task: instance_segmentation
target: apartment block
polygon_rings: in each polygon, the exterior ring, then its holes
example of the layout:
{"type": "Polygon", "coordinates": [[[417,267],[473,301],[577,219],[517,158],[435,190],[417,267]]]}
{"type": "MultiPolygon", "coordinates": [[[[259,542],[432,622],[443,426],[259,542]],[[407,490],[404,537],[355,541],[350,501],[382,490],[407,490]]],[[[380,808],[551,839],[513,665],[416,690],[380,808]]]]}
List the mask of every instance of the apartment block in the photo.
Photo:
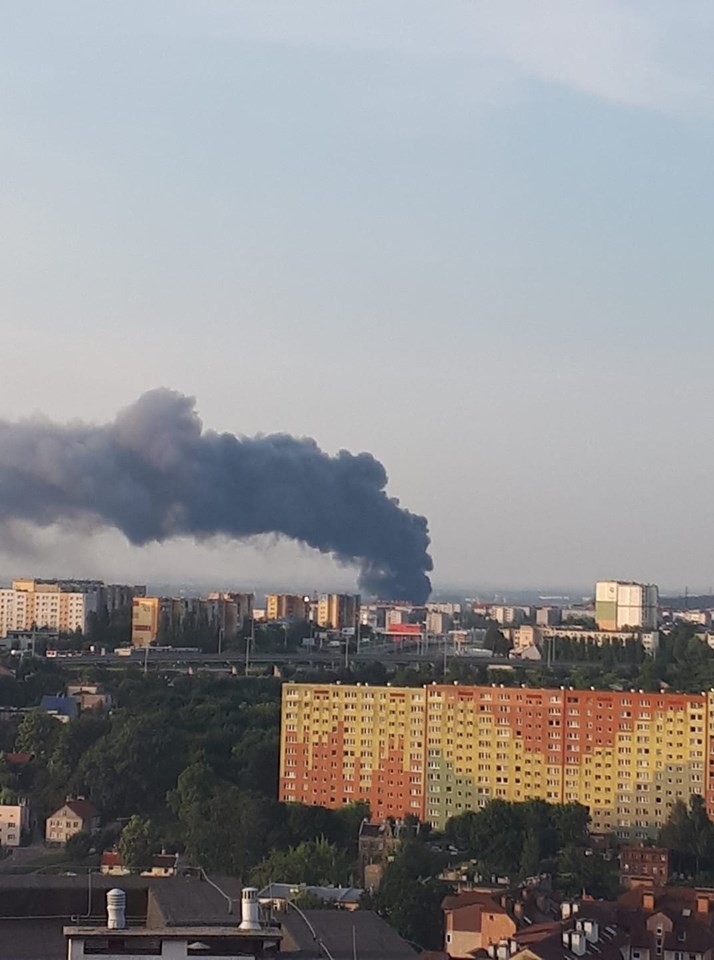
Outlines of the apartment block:
{"type": "Polygon", "coordinates": [[[355,800],[369,801],[374,819],[416,813],[440,829],[454,815],[484,806],[493,797],[515,802],[537,797],[552,803],[580,802],[590,808],[593,830],[636,839],[654,836],[676,798],[704,795],[708,812],[714,820],[714,694],[674,694],[438,685],[414,688],[297,684],[283,686],[280,774],[280,799],[337,807],[355,800]]]}
{"type": "Polygon", "coordinates": [[[0,636],[5,637],[10,632],[23,632],[37,630],[48,630],[62,635],[78,631],[86,632],[89,613],[97,611],[98,597],[96,593],[64,589],[64,585],[58,582],[27,580],[15,580],[10,588],[0,589],[0,636]]]}
{"type": "Polygon", "coordinates": [[[155,643],[158,636],[160,601],[158,597],[134,597],[132,604],[131,642],[134,647],[146,647],[155,643]]]}
{"type": "Polygon", "coordinates": [[[310,598],[299,595],[276,594],[266,596],[266,610],[265,619],[269,621],[288,620],[308,620],[310,611],[310,598]]]}
{"type": "Polygon", "coordinates": [[[598,629],[606,631],[616,631],[628,629],[656,630],[658,615],[658,588],[654,585],[647,585],[630,582],[614,581],[601,581],[596,584],[595,605],[595,617],[598,629]]]}
{"type": "Polygon", "coordinates": [[[347,628],[354,628],[357,624],[360,612],[360,595],[338,594],[324,594],[319,598],[317,610],[317,623],[319,627],[340,630],[347,628]]]}
{"type": "Polygon", "coordinates": [[[336,808],[361,799],[369,802],[373,819],[381,820],[390,815],[414,814],[424,820],[425,710],[426,693],[420,688],[287,684],[283,686],[280,769],[280,799],[336,808]]]}

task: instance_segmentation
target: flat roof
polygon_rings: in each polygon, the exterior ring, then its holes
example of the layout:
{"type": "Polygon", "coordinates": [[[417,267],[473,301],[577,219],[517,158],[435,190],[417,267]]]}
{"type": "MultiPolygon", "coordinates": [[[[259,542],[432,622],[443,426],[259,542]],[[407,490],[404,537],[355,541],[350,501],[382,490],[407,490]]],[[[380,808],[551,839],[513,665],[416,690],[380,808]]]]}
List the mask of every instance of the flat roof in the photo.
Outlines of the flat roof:
{"type": "Polygon", "coordinates": [[[263,927],[259,930],[242,930],[235,926],[216,926],[212,925],[196,926],[131,927],[117,928],[72,925],[63,927],[64,936],[68,937],[81,938],[106,937],[184,939],[211,938],[221,937],[225,938],[266,939],[279,939],[283,936],[278,926],[263,927]]]}

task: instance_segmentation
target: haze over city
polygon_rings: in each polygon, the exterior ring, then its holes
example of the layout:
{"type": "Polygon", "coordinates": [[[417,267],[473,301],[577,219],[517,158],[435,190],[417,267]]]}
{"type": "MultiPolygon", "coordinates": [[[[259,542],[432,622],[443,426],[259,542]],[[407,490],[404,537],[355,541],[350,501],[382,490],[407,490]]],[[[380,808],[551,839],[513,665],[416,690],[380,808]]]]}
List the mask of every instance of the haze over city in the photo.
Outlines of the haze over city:
{"type": "MultiPolygon", "coordinates": [[[[388,494],[429,523],[434,587],[591,590],[597,578],[635,578],[674,591],[710,588],[712,455],[707,438],[712,345],[711,189],[714,10],[700,1],[681,9],[659,2],[428,3],[402,0],[352,3],[211,0],[103,5],[77,2],[4,5],[0,193],[4,224],[0,278],[5,360],[0,386],[0,420],[10,423],[33,415],[106,424],[147,390],[164,386],[194,397],[205,428],[244,435],[280,432],[314,439],[326,453],[370,451],[389,474],[388,494]]],[[[0,536],[0,574],[95,576],[113,579],[350,586],[357,570],[277,537],[129,546],[122,535],[82,521],[39,528],[9,517],[0,536]]]]}

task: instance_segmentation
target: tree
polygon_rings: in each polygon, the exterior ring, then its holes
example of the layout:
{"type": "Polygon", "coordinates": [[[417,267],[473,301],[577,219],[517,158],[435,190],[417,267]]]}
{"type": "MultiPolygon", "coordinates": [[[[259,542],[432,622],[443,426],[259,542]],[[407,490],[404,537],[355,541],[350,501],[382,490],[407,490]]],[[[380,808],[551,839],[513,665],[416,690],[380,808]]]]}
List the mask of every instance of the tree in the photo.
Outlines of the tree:
{"type": "Polygon", "coordinates": [[[92,841],[90,835],[85,832],[79,832],[68,838],[65,847],[68,858],[77,863],[84,860],[88,856],[92,846],[92,841]]]}
{"type": "Polygon", "coordinates": [[[317,841],[307,841],[285,851],[275,850],[252,870],[251,882],[260,889],[272,881],[279,882],[325,886],[347,885],[350,879],[351,865],[345,853],[341,852],[335,845],[328,843],[324,837],[317,841]]]}
{"type": "Polygon", "coordinates": [[[426,949],[439,950],[443,942],[443,922],[441,903],[451,888],[434,877],[441,871],[441,862],[420,840],[408,840],[401,847],[394,859],[387,865],[379,887],[374,897],[374,908],[406,939],[426,949]]]}
{"type": "Polygon", "coordinates": [[[132,871],[138,872],[148,869],[151,865],[152,856],[157,849],[156,834],[150,819],[133,814],[123,829],[118,844],[118,850],[123,866],[132,871]]]}
{"type": "Polygon", "coordinates": [[[33,710],[25,715],[18,728],[16,742],[16,749],[20,752],[31,754],[40,760],[46,760],[52,753],[64,733],[64,726],[55,719],[43,712],[33,710]]]}

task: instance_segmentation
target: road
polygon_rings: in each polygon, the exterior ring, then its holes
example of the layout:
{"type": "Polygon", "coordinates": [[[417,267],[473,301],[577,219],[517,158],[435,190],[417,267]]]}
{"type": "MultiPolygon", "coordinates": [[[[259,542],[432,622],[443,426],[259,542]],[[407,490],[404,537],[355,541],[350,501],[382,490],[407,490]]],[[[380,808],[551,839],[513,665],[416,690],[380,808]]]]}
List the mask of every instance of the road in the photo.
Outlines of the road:
{"type": "MultiPolygon", "coordinates": [[[[531,662],[526,663],[502,657],[491,657],[472,652],[458,652],[435,647],[429,651],[371,649],[357,653],[349,653],[350,664],[382,663],[388,666],[402,666],[443,663],[445,656],[449,661],[473,665],[499,666],[526,669],[540,664],[531,662]]],[[[245,653],[232,651],[212,653],[151,650],[146,660],[149,666],[181,666],[200,665],[212,667],[245,667],[245,653]]],[[[330,667],[338,668],[345,663],[344,651],[339,650],[319,651],[275,651],[267,653],[257,652],[250,655],[250,666],[282,665],[298,665],[330,667]]],[[[143,666],[145,657],[138,653],[130,656],[86,654],[57,658],[63,667],[81,667],[86,665],[123,666],[143,666]]]]}

